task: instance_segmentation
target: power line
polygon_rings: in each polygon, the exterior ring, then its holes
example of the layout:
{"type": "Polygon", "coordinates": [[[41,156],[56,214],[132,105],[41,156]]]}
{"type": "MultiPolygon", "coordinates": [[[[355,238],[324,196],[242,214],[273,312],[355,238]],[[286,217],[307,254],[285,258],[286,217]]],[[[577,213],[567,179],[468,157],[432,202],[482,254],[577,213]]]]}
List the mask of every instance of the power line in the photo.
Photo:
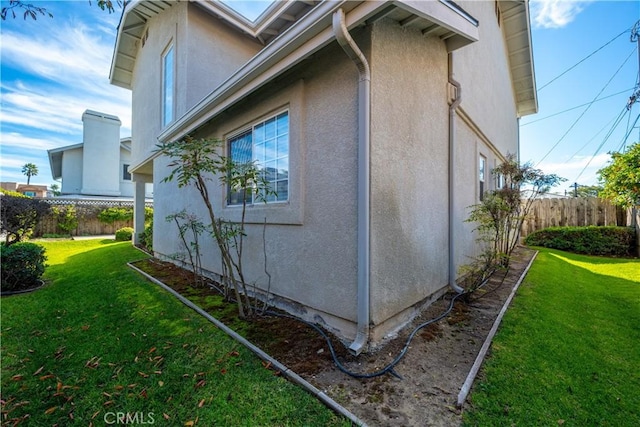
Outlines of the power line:
{"type": "MultiPolygon", "coordinates": [[[[587,168],[607,141],[613,131],[613,129],[612,129],[607,136],[603,141],[598,147],[596,151],[579,174],[574,181],[578,182],[577,181],[587,168]]],[[[630,134],[630,130],[625,136],[622,143],[626,142],[626,140],[630,134]]],[[[640,113],[634,123],[634,127],[637,122],[640,117],[640,113]]]]}
{"type": "Polygon", "coordinates": [[[624,115],[625,111],[627,110],[626,105],[618,115],[611,120],[606,124],[590,139],[579,149],[571,156],[569,158],[565,163],[567,163],[575,157],[595,139],[602,132],[608,127],[611,123],[616,122],[613,126],[615,128],[624,115]]]}
{"type": "MultiPolygon", "coordinates": [[[[588,102],[564,110],[532,121],[519,125],[522,127],[559,115],[579,108],[585,106],[589,104],[588,102]]],[[[622,91],[612,94],[606,96],[591,102],[598,102],[629,91],[635,88],[632,87],[622,91]]]]}
{"type": "Polygon", "coordinates": [[[625,30],[603,45],[569,68],[542,86],[537,90],[539,92],[546,87],[576,67],[588,59],[596,53],[601,50],[608,45],[624,34],[631,30],[632,27],[625,30]]]}
{"type": "Polygon", "coordinates": [[[594,98],[583,111],[580,115],[572,124],[569,128],[561,137],[551,148],[536,164],[537,165],[541,163],[560,143],[569,133],[586,113],[601,94],[621,70],[637,49],[635,47],[620,66],[594,98]]]}

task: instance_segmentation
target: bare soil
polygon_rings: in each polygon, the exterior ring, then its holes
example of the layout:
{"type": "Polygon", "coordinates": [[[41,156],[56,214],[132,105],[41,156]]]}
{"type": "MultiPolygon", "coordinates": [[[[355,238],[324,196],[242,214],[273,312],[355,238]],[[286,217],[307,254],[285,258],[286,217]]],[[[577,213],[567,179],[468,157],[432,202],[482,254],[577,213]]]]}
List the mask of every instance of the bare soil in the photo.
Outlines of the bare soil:
{"type": "MultiPolygon", "coordinates": [[[[335,366],[326,342],[314,329],[301,322],[285,317],[266,316],[258,317],[248,322],[239,321],[235,307],[220,303],[203,304],[205,310],[234,329],[239,330],[248,339],[331,397],[371,426],[459,426],[463,418],[461,410],[456,407],[457,396],[492,325],[513,287],[524,271],[535,251],[520,246],[514,253],[509,271],[496,273],[487,284],[464,301],[457,299],[451,312],[441,320],[421,329],[414,337],[407,352],[394,370],[401,378],[388,374],[369,379],[355,378],[342,372],[335,366]]],[[[405,345],[408,336],[416,326],[440,315],[449,307],[452,294],[447,294],[428,308],[396,337],[375,352],[353,357],[337,339],[331,339],[339,360],[348,370],[359,373],[371,373],[379,370],[395,359],[405,345]]],[[[205,287],[193,288],[194,274],[171,264],[152,259],[135,265],[189,298],[218,295],[217,291],[205,287]]]]}

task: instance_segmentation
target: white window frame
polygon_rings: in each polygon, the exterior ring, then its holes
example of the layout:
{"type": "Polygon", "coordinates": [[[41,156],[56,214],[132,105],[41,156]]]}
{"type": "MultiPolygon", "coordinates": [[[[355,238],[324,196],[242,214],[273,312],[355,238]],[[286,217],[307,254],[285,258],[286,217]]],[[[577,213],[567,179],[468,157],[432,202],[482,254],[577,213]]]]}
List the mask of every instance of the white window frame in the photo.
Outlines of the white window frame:
{"type": "Polygon", "coordinates": [[[169,125],[175,118],[175,91],[176,71],[175,48],[173,42],[170,42],[163,52],[161,58],[162,75],[161,90],[161,123],[163,128],[169,125]],[[168,57],[172,63],[167,64],[168,57]],[[167,76],[169,70],[171,71],[171,75],[167,76]]]}
{"type": "MultiPolygon", "coordinates": [[[[290,114],[288,109],[286,109],[259,120],[226,138],[226,147],[229,158],[233,161],[231,144],[248,134],[251,134],[251,161],[255,162],[257,168],[264,168],[266,163],[275,163],[275,179],[269,179],[268,172],[263,169],[265,178],[270,182],[274,182],[276,195],[268,195],[266,200],[267,204],[288,203],[290,198],[290,159],[291,155],[290,146],[290,114]],[[255,134],[260,131],[260,127],[266,127],[267,123],[274,120],[275,132],[271,137],[264,136],[262,140],[255,134]],[[270,141],[274,142],[273,150],[275,150],[275,155],[271,156],[267,155],[267,143],[270,141]],[[278,119],[286,115],[286,129],[284,132],[278,125],[278,119]],[[280,162],[286,162],[286,178],[280,178],[280,162]],[[286,139],[286,156],[280,152],[280,144],[284,144],[284,139],[286,139]],[[263,156],[258,155],[256,151],[256,145],[262,145],[263,156]],[[285,191],[282,185],[286,180],[286,198],[282,195],[285,191]]],[[[231,203],[231,191],[227,187],[226,196],[226,207],[234,207],[241,206],[242,202],[231,203]]],[[[254,205],[253,198],[247,201],[247,205],[254,205]]],[[[262,200],[258,203],[262,204],[262,200]]]]}

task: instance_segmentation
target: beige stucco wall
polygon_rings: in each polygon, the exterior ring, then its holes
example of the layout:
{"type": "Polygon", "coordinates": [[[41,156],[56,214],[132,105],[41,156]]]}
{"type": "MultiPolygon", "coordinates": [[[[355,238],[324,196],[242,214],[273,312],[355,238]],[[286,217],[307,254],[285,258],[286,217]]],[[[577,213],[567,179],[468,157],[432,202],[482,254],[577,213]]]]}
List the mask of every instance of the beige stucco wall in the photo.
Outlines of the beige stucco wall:
{"type": "Polygon", "coordinates": [[[373,25],[372,78],[371,203],[371,312],[373,325],[378,325],[394,315],[434,293],[447,284],[448,164],[448,109],[446,93],[447,75],[447,54],[445,44],[437,38],[426,38],[419,32],[402,29],[398,23],[390,20],[381,20],[373,25]]]}
{"type": "Polygon", "coordinates": [[[175,108],[174,119],[177,119],[225,80],[261,48],[259,44],[233,30],[219,19],[205,13],[196,5],[190,2],[178,2],[164,12],[150,20],[147,27],[148,35],[144,46],[139,46],[132,82],[132,164],[137,164],[150,156],[157,143],[157,137],[162,129],[161,120],[161,108],[162,56],[168,47],[173,43],[176,66],[175,71],[175,108]]]}
{"type": "MultiPolygon", "coordinates": [[[[289,110],[290,130],[290,166],[289,202],[265,205],[259,204],[249,208],[249,225],[244,258],[245,273],[249,282],[266,288],[267,278],[264,270],[263,223],[266,216],[266,247],[268,270],[272,277],[271,293],[284,301],[296,301],[301,305],[296,314],[339,328],[345,337],[355,336],[356,278],[356,246],[357,128],[357,70],[335,42],[326,48],[266,89],[251,96],[215,120],[198,135],[223,138],[284,110],[289,110]]],[[[163,218],[183,208],[207,218],[201,200],[193,189],[178,189],[174,183],[160,183],[161,179],[168,174],[165,158],[154,161],[155,220],[154,249],[166,257],[184,250],[176,237],[176,227],[164,224],[163,218]]],[[[222,188],[215,179],[209,187],[214,201],[218,203],[218,212],[226,218],[238,218],[239,207],[223,208],[225,196],[222,188]]],[[[203,242],[207,255],[204,264],[209,271],[220,272],[219,254],[213,240],[203,242]]]]}
{"type": "Polygon", "coordinates": [[[462,1],[457,3],[479,21],[479,41],[453,52],[453,60],[454,78],[462,84],[462,100],[461,107],[501,154],[517,153],[518,133],[517,116],[506,46],[502,29],[499,25],[495,12],[495,1],[462,1]]]}

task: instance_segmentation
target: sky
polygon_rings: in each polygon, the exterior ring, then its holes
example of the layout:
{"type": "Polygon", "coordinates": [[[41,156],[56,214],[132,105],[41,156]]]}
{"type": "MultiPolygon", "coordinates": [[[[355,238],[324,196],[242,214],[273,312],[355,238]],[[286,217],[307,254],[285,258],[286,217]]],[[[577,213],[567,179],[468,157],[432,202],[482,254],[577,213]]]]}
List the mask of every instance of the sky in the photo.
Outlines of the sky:
{"type": "MultiPolygon", "coordinates": [[[[619,150],[640,140],[640,99],[627,110],[628,99],[637,89],[640,60],[636,44],[630,41],[631,29],[640,18],[640,1],[549,0],[531,0],[532,41],[538,97],[539,113],[521,118],[520,125],[520,158],[549,173],[556,173],[568,181],[553,191],[561,193],[575,182],[581,185],[597,184],[597,170],[606,165],[610,158],[609,152],[619,150]]],[[[23,164],[35,163],[39,174],[31,178],[31,183],[51,186],[53,182],[46,150],[82,142],[82,113],[88,109],[118,116],[122,122],[121,138],[131,135],[131,92],[109,84],[109,73],[120,11],[109,14],[87,0],[43,2],[30,1],[51,11],[54,17],[39,16],[37,21],[10,18],[0,24],[0,177],[2,181],[27,182],[21,171],[23,164]]],[[[267,1],[224,1],[253,20],[265,9],[267,1]]],[[[2,7],[9,1],[1,0],[2,7]]]]}

